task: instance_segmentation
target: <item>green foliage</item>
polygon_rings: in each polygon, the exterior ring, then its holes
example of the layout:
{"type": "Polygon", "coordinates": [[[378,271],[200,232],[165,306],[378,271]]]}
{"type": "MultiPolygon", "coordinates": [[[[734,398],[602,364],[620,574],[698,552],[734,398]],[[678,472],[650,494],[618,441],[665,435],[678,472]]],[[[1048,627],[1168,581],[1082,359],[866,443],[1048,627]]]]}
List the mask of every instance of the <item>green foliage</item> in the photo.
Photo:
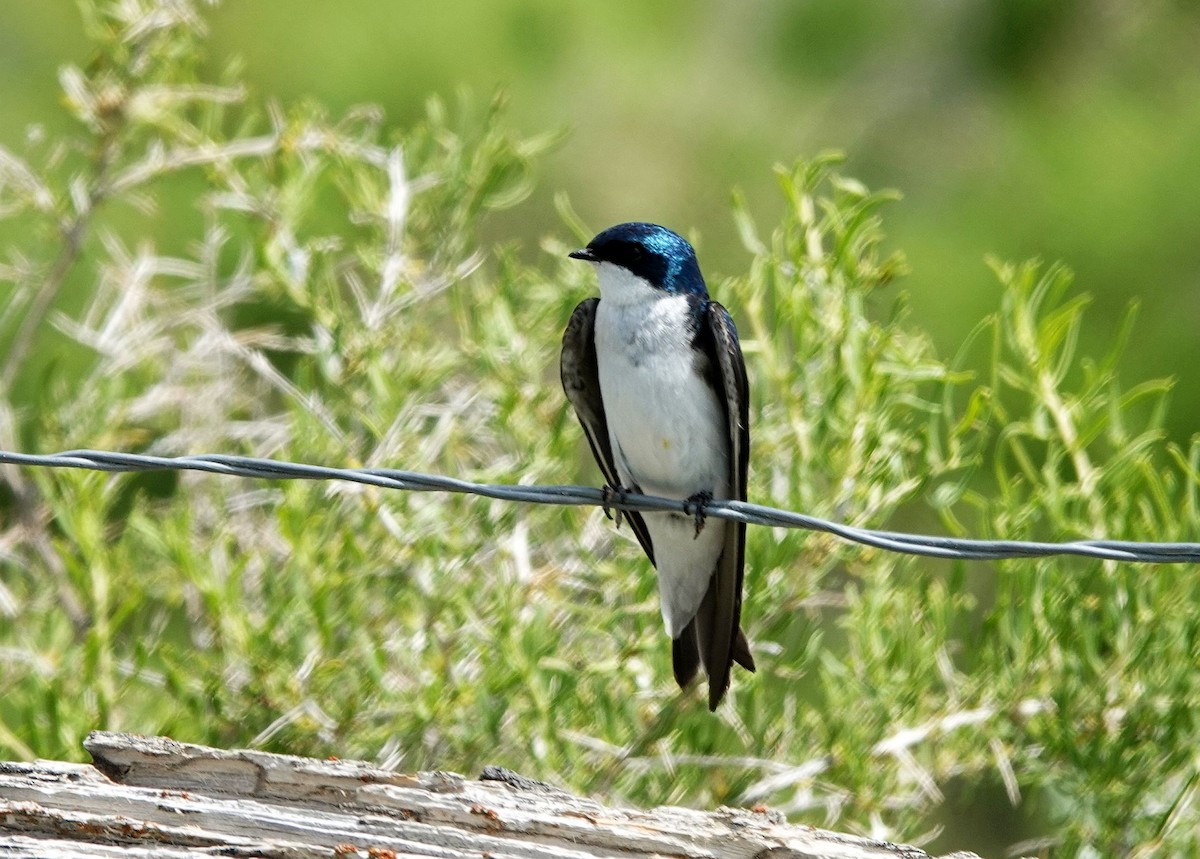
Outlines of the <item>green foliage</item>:
{"type": "MultiPolygon", "coordinates": [[[[736,674],[727,704],[710,716],[697,692],[674,689],[651,571],[627,533],[615,533],[601,513],[327,484],[244,482],[202,474],[121,476],[7,468],[0,509],[0,755],[78,758],[82,735],[95,727],[170,734],[181,739],[471,771],[488,762],[637,804],[768,802],[805,821],[913,840],[929,830],[950,780],[1003,785],[1050,846],[1108,854],[1195,849],[1197,586],[1184,570],[1062,559],[971,565],[895,556],[813,533],[751,528],[745,618],[761,670],[736,674]]],[[[9,241],[0,269],[5,376],[16,385],[0,416],[2,447],[42,451],[89,447],[160,452],[239,452],[323,464],[401,467],[494,482],[595,482],[597,477],[556,382],[558,339],[571,307],[592,289],[587,272],[563,258],[570,244],[548,240],[532,265],[510,247],[484,250],[479,231],[489,212],[517,205],[531,189],[533,163],[556,138],[525,139],[504,129],[501,103],[432,102],[417,127],[397,133],[371,108],[334,118],[317,105],[253,107],[235,81],[217,86],[198,79],[201,21],[195,3],[83,2],[97,57],[62,76],[77,136],[0,157],[0,211],[9,241]],[[193,229],[180,248],[157,236],[161,218],[181,219],[193,229]],[[191,195],[183,210],[159,208],[168,191],[191,195]]],[[[739,323],[753,386],[752,499],[863,525],[930,526],[980,537],[1194,539],[1200,451],[1165,444],[1166,384],[1122,387],[1117,370],[1133,319],[1098,363],[1075,354],[1085,308],[1062,267],[994,265],[1005,299],[954,361],[944,362],[910,320],[893,284],[905,262],[883,249],[879,208],[889,200],[840,175],[833,155],[778,170],[785,215],[764,234],[735,200],[734,223],[753,259],[744,277],[712,285],[739,323]],[[979,381],[956,369],[986,346],[991,374],[979,381]]],[[[563,206],[579,240],[589,233],[563,206]]]]}

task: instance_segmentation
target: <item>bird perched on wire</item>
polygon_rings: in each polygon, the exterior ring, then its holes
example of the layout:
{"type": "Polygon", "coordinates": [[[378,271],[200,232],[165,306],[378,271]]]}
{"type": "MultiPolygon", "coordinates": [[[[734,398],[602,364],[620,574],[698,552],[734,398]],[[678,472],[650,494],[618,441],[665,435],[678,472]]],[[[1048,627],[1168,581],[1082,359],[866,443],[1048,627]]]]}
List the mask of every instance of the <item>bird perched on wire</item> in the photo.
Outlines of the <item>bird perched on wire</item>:
{"type": "Polygon", "coordinates": [[[671,638],[674,675],[681,688],[688,687],[702,664],[709,679],[709,708],[714,710],[728,689],[733,662],[754,672],[754,662],[740,624],[746,525],[723,519],[705,523],[704,507],[712,499],[745,500],[749,449],[747,376],[736,330],[728,311],[710,298],[692,245],[678,234],[653,223],[624,223],[606,229],[570,257],[591,263],[596,269],[601,297],[584,299],[574,310],[563,338],[561,373],[563,385],[611,492],[632,491],[688,501],[696,513],[625,512],[632,530],[657,572],[663,621],[671,638]]]}

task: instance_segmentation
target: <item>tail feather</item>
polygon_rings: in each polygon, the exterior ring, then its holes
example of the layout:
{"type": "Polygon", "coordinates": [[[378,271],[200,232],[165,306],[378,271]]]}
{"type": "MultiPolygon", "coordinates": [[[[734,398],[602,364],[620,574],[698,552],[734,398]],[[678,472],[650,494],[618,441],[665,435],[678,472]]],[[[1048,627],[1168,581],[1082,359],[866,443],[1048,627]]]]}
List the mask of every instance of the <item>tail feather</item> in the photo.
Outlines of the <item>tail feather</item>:
{"type": "MultiPolygon", "coordinates": [[[[672,640],[672,654],[674,677],[680,688],[685,689],[695,680],[702,662],[711,684],[715,666],[707,664],[711,656],[707,649],[700,646],[700,634],[697,619],[692,619],[680,635],[672,640]]],[[[745,632],[739,627],[736,632],[729,654],[729,661],[723,668],[717,667],[717,673],[725,676],[725,687],[718,692],[710,687],[710,706],[715,709],[728,687],[729,669],[734,662],[750,672],[755,672],[756,667],[745,632]]]]}
{"type": "Polygon", "coordinates": [[[752,673],[756,671],[755,663],[749,647],[748,641],[743,630],[739,627],[736,633],[731,652],[732,660],[752,673]]]}
{"type": "Polygon", "coordinates": [[[714,711],[730,686],[732,664],[736,663],[752,672],[756,669],[749,647],[749,643],[739,624],[730,630],[728,624],[730,619],[737,625],[737,619],[727,617],[717,604],[711,589],[704,600],[696,617],[689,625],[688,629],[695,628],[700,660],[708,677],[709,687],[709,709],[714,711]]]}
{"type": "Polygon", "coordinates": [[[697,644],[695,621],[693,620],[684,629],[681,634],[672,641],[672,652],[674,676],[681,689],[687,688],[696,676],[700,663],[700,655],[697,644]]]}

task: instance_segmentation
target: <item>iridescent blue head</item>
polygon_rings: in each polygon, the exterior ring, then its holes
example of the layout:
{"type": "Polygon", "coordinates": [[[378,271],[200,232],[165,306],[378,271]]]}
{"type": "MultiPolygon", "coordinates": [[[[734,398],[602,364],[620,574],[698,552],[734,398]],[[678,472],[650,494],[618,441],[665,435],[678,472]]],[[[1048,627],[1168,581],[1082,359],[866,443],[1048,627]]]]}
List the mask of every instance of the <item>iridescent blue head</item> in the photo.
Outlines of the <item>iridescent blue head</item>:
{"type": "Polygon", "coordinates": [[[570,257],[596,263],[609,263],[621,267],[642,278],[655,287],[670,293],[691,294],[706,297],[707,291],[693,248],[689,242],[675,232],[656,224],[633,222],[613,226],[596,235],[585,248],[569,253],[570,257]]]}

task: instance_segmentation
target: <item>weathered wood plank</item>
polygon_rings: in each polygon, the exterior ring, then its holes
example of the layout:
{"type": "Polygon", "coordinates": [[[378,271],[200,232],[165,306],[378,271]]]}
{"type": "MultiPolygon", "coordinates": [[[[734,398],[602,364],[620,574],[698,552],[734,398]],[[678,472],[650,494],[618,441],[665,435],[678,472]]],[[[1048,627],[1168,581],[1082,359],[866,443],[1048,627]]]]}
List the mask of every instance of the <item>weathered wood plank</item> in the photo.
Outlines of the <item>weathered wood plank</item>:
{"type": "Polygon", "coordinates": [[[244,750],[230,751],[180,743],[164,738],[95,732],[85,742],[95,766],[45,762],[0,764],[0,857],[8,857],[159,856],[177,859],[216,855],[306,859],[310,857],[428,857],[432,859],[526,859],[663,856],[703,859],[928,859],[921,850],[786,823],[780,815],[725,808],[711,813],[673,807],[643,811],[615,809],[503,771],[488,772],[489,780],[473,780],[451,773],[399,774],[356,761],[319,760],[244,750]]]}

